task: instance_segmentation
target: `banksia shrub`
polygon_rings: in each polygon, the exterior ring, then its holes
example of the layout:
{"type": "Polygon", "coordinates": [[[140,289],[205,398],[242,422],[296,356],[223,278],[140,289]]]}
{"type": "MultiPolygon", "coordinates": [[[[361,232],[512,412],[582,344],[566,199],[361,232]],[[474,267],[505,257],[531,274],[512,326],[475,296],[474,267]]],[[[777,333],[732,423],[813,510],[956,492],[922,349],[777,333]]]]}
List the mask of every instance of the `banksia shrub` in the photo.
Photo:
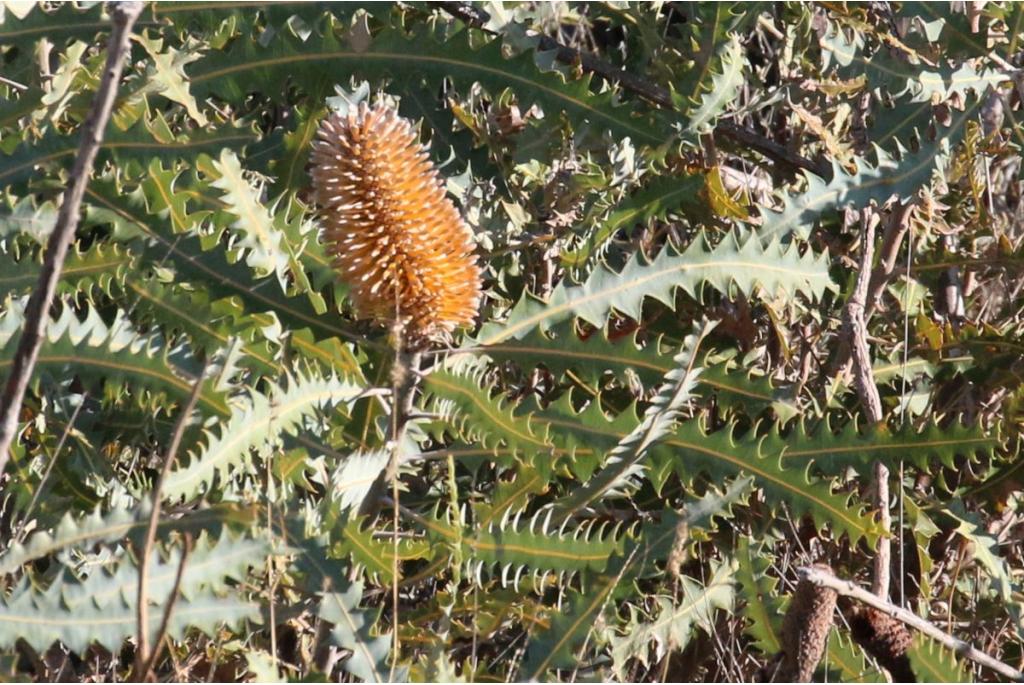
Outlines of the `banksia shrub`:
{"type": "Polygon", "coordinates": [[[820,587],[805,579],[801,579],[793,595],[783,623],[782,644],[784,655],[782,667],[774,681],[810,682],[824,651],[828,634],[833,622],[833,614],[836,606],[837,594],[834,590],[820,587]]]}
{"type": "Polygon", "coordinates": [[[379,105],[371,109],[362,104],[345,115],[333,114],[320,125],[312,156],[312,181],[323,227],[325,244],[344,280],[351,286],[353,300],[359,317],[401,323],[407,340],[417,341],[442,336],[474,320],[479,304],[481,273],[473,253],[472,232],[445,193],[444,186],[411,124],[388,107],[379,105]]]}

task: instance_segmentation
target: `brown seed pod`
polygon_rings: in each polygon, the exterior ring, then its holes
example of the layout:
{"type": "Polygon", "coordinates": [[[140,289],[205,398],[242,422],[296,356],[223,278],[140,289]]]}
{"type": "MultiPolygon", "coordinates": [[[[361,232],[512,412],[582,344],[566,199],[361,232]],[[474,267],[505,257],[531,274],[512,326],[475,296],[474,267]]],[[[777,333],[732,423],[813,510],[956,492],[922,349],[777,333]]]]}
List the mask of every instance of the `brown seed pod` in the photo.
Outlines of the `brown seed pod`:
{"type": "Polygon", "coordinates": [[[349,284],[359,317],[401,322],[406,340],[417,341],[449,334],[458,326],[471,323],[477,312],[481,295],[481,271],[476,262],[472,232],[445,193],[444,186],[411,124],[388,107],[379,105],[371,109],[362,104],[345,115],[333,114],[321,123],[311,158],[315,201],[319,207],[325,245],[343,279],[349,284]]]}
{"type": "Polygon", "coordinates": [[[901,622],[887,614],[872,607],[857,607],[845,612],[854,639],[885,668],[889,671],[895,682],[915,682],[915,677],[907,653],[913,639],[907,627],[901,622]]]}
{"type": "MultiPolygon", "coordinates": [[[[793,595],[783,623],[782,636],[782,647],[785,654],[782,666],[775,681],[810,682],[824,651],[828,634],[833,622],[837,593],[832,589],[820,587],[802,578],[793,595]]],[[[831,571],[826,565],[821,568],[831,571]]]]}

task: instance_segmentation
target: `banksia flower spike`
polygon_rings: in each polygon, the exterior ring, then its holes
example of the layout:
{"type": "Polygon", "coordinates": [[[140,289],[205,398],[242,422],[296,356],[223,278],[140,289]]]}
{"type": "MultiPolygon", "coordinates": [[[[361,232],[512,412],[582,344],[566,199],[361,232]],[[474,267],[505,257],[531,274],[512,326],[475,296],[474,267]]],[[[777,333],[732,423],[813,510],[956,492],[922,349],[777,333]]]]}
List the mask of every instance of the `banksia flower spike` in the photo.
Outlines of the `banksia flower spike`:
{"type": "Polygon", "coordinates": [[[358,316],[391,322],[398,320],[406,340],[415,342],[450,334],[457,326],[471,324],[477,312],[481,295],[481,272],[473,252],[472,232],[445,193],[444,186],[411,124],[388,107],[379,105],[371,109],[362,104],[345,115],[333,114],[320,125],[312,156],[312,181],[323,227],[325,244],[345,282],[349,283],[358,316]]]}

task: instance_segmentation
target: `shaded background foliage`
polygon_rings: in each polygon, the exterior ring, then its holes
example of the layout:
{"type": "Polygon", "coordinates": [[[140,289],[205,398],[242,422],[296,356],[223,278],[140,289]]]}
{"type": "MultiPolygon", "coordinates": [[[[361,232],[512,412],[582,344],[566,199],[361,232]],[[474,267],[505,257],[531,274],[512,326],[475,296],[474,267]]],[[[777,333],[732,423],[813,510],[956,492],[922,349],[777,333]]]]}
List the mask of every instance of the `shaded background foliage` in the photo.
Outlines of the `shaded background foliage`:
{"type": "MultiPolygon", "coordinates": [[[[783,3],[183,3],[146,5],[62,285],[0,496],[0,674],[9,679],[125,678],[133,656],[138,555],[159,457],[200,370],[209,365],[177,464],[163,490],[165,509],[149,574],[154,633],[188,539],[196,540],[183,569],[158,677],[184,679],[750,680],[770,673],[797,565],[823,560],[842,576],[866,583],[880,529],[870,505],[871,465],[880,460],[893,471],[893,600],[1017,667],[1022,656],[1021,355],[1020,47],[1024,18],[1019,4],[783,3]],[[415,122],[477,238],[487,291],[477,327],[426,353],[411,427],[402,445],[398,546],[387,493],[391,355],[385,330],[356,319],[318,239],[306,172],[311,140],[324,114],[363,102],[387,101],[415,122]],[[859,265],[859,228],[848,212],[875,205],[882,219],[867,327],[885,420],[868,426],[844,363],[848,348],[840,320],[859,265]],[[389,598],[400,587],[397,623],[389,598]]],[[[104,58],[105,6],[7,5],[0,28],[0,375],[13,356],[23,312],[104,58]]],[[[837,681],[878,680],[884,676],[838,617],[816,677],[837,681]]],[[[918,679],[992,678],[919,637],[908,655],[918,679]]]]}

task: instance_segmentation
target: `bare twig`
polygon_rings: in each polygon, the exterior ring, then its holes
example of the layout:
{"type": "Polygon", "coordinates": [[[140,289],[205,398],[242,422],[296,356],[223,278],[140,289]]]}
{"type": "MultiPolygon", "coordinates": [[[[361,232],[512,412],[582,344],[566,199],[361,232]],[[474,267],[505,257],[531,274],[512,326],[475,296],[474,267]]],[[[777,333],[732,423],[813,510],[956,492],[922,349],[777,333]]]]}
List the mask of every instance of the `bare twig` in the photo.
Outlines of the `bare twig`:
{"type": "Polygon", "coordinates": [[[195,407],[203,384],[206,368],[205,363],[197,377],[190,395],[178,418],[156,482],[152,491],[149,522],[139,556],[139,579],[137,593],[137,647],[134,668],[136,679],[143,681],[148,673],[146,667],[151,659],[148,629],[148,576],[149,564],[155,542],[156,532],[161,511],[162,497],[162,488],[174,462],[189,418],[195,407]]]}
{"type": "Polygon", "coordinates": [[[873,425],[879,423],[883,418],[880,397],[872,373],[865,318],[865,306],[874,252],[875,229],[879,220],[876,211],[872,208],[866,208],[861,212],[862,228],[862,241],[861,259],[854,290],[845,308],[844,315],[847,336],[851,343],[853,353],[855,386],[868,418],[873,425]]]}
{"type": "Polygon", "coordinates": [[[883,291],[889,284],[895,269],[899,248],[909,229],[916,204],[912,202],[907,204],[900,204],[893,209],[885,228],[879,253],[878,263],[872,272],[865,305],[865,319],[869,319],[877,307],[883,291]]]}
{"type": "MultiPolygon", "coordinates": [[[[844,311],[845,324],[853,355],[854,379],[859,397],[871,424],[876,425],[882,421],[883,416],[880,397],[873,377],[870,352],[868,345],[865,312],[873,261],[875,230],[879,220],[878,212],[872,206],[861,211],[862,233],[861,259],[854,289],[844,311]]],[[[891,548],[889,503],[888,468],[879,460],[874,466],[874,481],[875,503],[881,531],[876,550],[872,589],[878,597],[887,598],[889,593],[891,548]]]]}
{"type": "MultiPolygon", "coordinates": [[[[914,211],[917,207],[915,201],[907,204],[898,204],[890,214],[883,236],[878,261],[872,272],[864,304],[864,320],[868,320],[877,308],[884,290],[888,286],[895,271],[895,265],[900,245],[910,229],[914,211]]],[[[851,359],[851,340],[844,336],[839,341],[833,369],[837,370],[837,375],[846,377],[851,359]]]]}
{"type": "Polygon", "coordinates": [[[152,680],[153,672],[166,636],[172,614],[180,593],[180,589],[185,567],[192,549],[192,537],[187,532],[184,537],[184,545],[172,588],[164,607],[164,611],[153,642],[155,647],[149,655],[142,667],[137,673],[141,674],[138,682],[148,682],[152,680]]]}
{"type": "Polygon", "coordinates": [[[885,613],[935,640],[958,655],[964,657],[990,669],[1010,680],[1024,683],[1024,673],[982,652],[966,642],[946,633],[928,621],[907,610],[897,606],[848,581],[840,579],[831,573],[822,569],[813,567],[801,567],[798,571],[800,577],[818,586],[832,589],[841,595],[854,599],[885,613]]]}
{"type": "Polygon", "coordinates": [[[0,84],[6,85],[16,90],[25,91],[29,90],[27,86],[18,82],[12,80],[3,76],[0,76],[0,84]]]}
{"type": "Polygon", "coordinates": [[[891,539],[890,534],[892,522],[889,507],[889,469],[879,460],[874,463],[874,482],[875,506],[878,513],[878,520],[881,532],[877,545],[873,564],[873,571],[872,592],[882,599],[889,599],[891,559],[891,539]]]}
{"type": "Polygon", "coordinates": [[[26,306],[24,327],[0,401],[0,475],[6,466],[11,444],[16,434],[20,409],[41,348],[49,312],[67,253],[78,226],[82,200],[106,126],[112,110],[129,44],[131,30],[142,9],[142,2],[119,2],[112,6],[113,28],[108,45],[105,69],[90,113],[83,125],[81,139],[54,229],[49,239],[39,278],[26,306]]]}
{"type": "MultiPolygon", "coordinates": [[[[563,45],[548,36],[539,36],[539,46],[541,50],[554,51],[557,59],[565,64],[578,64],[585,70],[617,83],[623,88],[651,102],[667,109],[676,109],[669,91],[638,76],[617,67],[595,56],[563,45]]],[[[719,121],[715,132],[756,150],[765,156],[792,169],[803,169],[825,178],[831,176],[831,168],[825,161],[812,161],[763,136],[752,130],[731,122],[719,121]]],[[[469,25],[482,30],[490,16],[486,11],[467,3],[457,2],[439,2],[440,8],[469,25]]]]}

